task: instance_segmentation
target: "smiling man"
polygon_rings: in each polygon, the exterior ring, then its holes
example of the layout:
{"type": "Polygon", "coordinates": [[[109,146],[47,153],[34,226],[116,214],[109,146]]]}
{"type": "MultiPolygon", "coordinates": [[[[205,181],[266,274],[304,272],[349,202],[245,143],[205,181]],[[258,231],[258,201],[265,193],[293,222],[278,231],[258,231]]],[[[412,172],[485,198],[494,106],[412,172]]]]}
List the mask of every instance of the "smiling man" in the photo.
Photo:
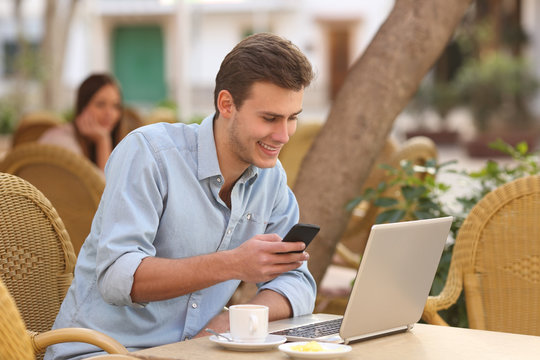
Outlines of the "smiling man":
{"type": "MultiPolygon", "coordinates": [[[[264,32],[244,39],[225,57],[216,78],[214,100],[216,113],[197,125],[159,123],[134,130],[116,147],[106,167],[107,184],[90,233],[80,252],[73,280],[53,328],[86,327],[101,331],[115,338],[131,350],[161,345],[204,335],[203,329],[209,327],[222,332],[228,330],[228,314],[222,310],[242,280],[258,284],[259,291],[250,302],[269,306],[271,320],[310,313],[313,309],[316,291],[315,283],[307,268],[308,256],[302,242],[286,243],[280,240],[299,219],[298,203],[287,185],[285,172],[278,160],[279,152],[296,130],[297,117],[302,109],[303,94],[313,77],[311,64],[291,41],[264,32]]],[[[94,355],[99,349],[83,343],[66,343],[49,347],[45,359],[78,359],[94,355]]]]}

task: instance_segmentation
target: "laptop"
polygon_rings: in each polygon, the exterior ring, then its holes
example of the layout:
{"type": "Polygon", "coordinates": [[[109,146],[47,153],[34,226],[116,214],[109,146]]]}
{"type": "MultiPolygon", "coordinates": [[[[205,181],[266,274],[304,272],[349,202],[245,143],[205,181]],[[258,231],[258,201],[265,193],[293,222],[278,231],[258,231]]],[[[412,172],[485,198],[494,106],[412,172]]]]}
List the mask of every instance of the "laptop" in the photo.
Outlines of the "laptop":
{"type": "Polygon", "coordinates": [[[421,317],[449,232],[453,216],[430,219],[373,225],[366,246],[343,317],[330,314],[313,314],[280,320],[269,323],[269,333],[286,336],[288,341],[307,341],[312,340],[341,343],[347,343],[409,330],[421,317]]]}

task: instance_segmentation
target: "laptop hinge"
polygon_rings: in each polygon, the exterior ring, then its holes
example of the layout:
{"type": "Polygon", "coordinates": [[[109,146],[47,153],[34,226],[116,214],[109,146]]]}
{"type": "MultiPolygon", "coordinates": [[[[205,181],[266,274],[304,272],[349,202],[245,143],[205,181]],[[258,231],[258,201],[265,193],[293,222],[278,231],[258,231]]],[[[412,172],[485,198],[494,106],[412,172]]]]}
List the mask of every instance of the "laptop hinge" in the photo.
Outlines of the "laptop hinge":
{"type": "Polygon", "coordinates": [[[345,338],[344,341],[345,344],[348,344],[362,341],[379,337],[395,334],[405,332],[409,330],[414,326],[412,325],[406,325],[408,326],[404,326],[386,330],[370,333],[355,337],[345,338]]]}

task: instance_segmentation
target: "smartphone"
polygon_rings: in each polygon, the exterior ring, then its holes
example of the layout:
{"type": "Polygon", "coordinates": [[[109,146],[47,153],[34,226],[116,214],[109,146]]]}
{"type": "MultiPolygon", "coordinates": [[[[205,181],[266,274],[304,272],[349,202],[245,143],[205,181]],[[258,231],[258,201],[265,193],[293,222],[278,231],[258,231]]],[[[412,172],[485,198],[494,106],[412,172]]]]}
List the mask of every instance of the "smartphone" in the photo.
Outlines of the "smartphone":
{"type": "MultiPolygon", "coordinates": [[[[287,242],[305,242],[306,248],[316,235],[319,232],[320,228],[318,225],[310,224],[299,223],[294,225],[285,236],[282,241],[287,242]]],[[[293,253],[300,253],[303,251],[293,251],[293,253]]]]}

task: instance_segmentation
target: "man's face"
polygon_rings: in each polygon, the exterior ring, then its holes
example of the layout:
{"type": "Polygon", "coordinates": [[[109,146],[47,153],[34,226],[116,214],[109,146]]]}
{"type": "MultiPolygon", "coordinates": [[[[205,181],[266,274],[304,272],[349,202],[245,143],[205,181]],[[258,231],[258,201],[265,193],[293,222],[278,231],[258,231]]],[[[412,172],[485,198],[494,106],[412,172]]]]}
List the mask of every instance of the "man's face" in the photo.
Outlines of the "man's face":
{"type": "Polygon", "coordinates": [[[227,143],[233,159],[240,166],[246,166],[253,165],[260,168],[269,168],[275,166],[280,151],[283,145],[287,143],[296,130],[297,118],[302,109],[303,90],[298,91],[288,90],[267,82],[258,82],[253,85],[249,96],[239,108],[234,107],[229,126],[227,143]]]}

